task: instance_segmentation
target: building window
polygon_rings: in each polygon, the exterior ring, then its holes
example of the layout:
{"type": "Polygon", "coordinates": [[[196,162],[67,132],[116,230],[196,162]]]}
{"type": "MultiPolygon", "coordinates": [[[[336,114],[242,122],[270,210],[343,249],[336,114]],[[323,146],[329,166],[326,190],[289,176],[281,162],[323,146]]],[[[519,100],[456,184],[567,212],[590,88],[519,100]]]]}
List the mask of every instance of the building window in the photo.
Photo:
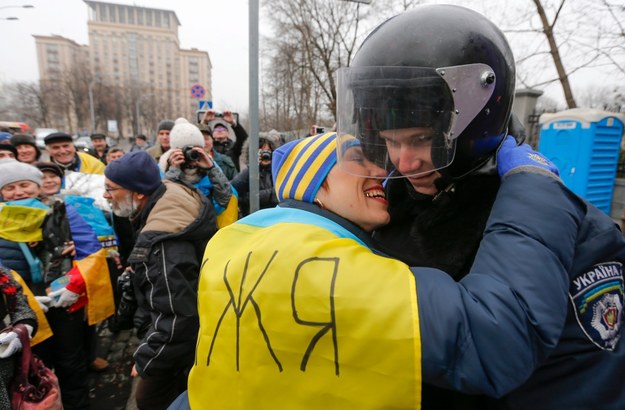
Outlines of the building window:
{"type": "Polygon", "coordinates": [[[114,22],[113,23],[117,22],[116,13],[116,9],[115,5],[109,5],[109,12],[110,22],[114,22]]]}
{"type": "Polygon", "coordinates": [[[146,10],[146,24],[147,26],[151,26],[153,25],[152,20],[152,11],[150,10],[146,10]]]}
{"type": "Polygon", "coordinates": [[[135,9],[133,8],[128,8],[128,24],[134,24],[135,22],[135,9]]]}
{"type": "Polygon", "coordinates": [[[161,27],[161,23],[162,19],[161,16],[161,12],[157,10],[155,10],[154,13],[154,26],[157,27],[161,27]]]}
{"type": "Polygon", "coordinates": [[[99,4],[100,18],[99,20],[102,21],[106,21],[108,20],[107,13],[107,5],[105,4],[99,4]]]}

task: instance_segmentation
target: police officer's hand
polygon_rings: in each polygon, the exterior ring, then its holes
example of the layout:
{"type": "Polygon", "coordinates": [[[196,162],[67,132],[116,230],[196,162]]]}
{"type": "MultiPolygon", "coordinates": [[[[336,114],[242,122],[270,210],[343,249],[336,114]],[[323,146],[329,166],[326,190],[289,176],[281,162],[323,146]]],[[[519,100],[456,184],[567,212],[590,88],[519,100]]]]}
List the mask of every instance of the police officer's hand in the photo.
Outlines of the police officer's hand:
{"type": "Polygon", "coordinates": [[[515,138],[508,135],[497,153],[497,167],[500,177],[503,178],[509,174],[523,171],[528,172],[538,172],[558,176],[559,172],[555,164],[540,153],[535,151],[527,144],[517,145],[515,138]]]}

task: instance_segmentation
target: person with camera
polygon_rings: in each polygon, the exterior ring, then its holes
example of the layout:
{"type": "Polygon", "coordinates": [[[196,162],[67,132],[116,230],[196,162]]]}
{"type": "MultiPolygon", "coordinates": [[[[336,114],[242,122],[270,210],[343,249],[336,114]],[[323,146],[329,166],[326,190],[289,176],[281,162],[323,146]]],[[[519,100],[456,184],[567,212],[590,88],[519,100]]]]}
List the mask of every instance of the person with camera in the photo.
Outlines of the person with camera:
{"type": "Polygon", "coordinates": [[[198,127],[190,123],[185,118],[178,118],[170,134],[171,149],[163,155],[159,161],[159,166],[166,179],[182,181],[199,189],[206,197],[210,199],[217,214],[226,208],[232,196],[232,189],[229,181],[217,164],[204,149],[204,138],[198,127]]]}
{"type": "Polygon", "coordinates": [[[233,161],[238,172],[241,171],[240,159],[244,142],[247,140],[248,136],[247,132],[239,122],[232,111],[226,110],[222,113],[217,113],[214,109],[209,109],[204,114],[201,123],[209,126],[213,137],[214,143],[213,149],[219,153],[228,155],[233,161]],[[234,133],[234,139],[230,137],[234,133]]]}
{"type": "MultiPolygon", "coordinates": [[[[259,164],[259,209],[273,208],[279,203],[275,193],[272,175],[272,155],[274,150],[278,148],[279,144],[279,140],[274,137],[259,137],[259,144],[258,158],[259,164]]],[[[239,206],[241,217],[249,215],[249,167],[239,172],[231,182],[239,196],[239,206]]]]}
{"type": "MultiPolygon", "coordinates": [[[[132,224],[135,238],[134,247],[128,259],[130,278],[137,308],[132,317],[140,343],[134,354],[135,363],[131,372],[131,377],[139,377],[135,396],[138,409],[165,409],[186,387],[187,374],[193,364],[195,345],[198,331],[197,290],[200,265],[205,245],[216,231],[216,218],[210,202],[194,188],[180,181],[161,179],[161,173],[157,165],[148,153],[143,150],[129,153],[107,165],[105,172],[105,191],[103,196],[110,204],[116,216],[129,218],[132,224]]],[[[200,162],[206,167],[212,166],[204,157],[200,162]]]]}

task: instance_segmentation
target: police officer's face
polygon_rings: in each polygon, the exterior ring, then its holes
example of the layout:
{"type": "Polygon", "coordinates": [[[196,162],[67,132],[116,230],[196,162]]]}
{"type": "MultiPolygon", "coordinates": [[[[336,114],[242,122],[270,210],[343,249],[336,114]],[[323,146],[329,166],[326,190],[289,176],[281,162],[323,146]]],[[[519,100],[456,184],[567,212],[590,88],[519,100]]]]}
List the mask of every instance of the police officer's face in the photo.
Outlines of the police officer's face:
{"type": "Polygon", "coordinates": [[[433,131],[429,128],[424,128],[416,127],[403,129],[385,130],[380,132],[380,136],[385,140],[390,160],[399,172],[404,175],[416,175],[407,178],[416,191],[428,195],[433,195],[438,192],[433,182],[440,177],[439,172],[435,171],[431,156],[431,148],[433,131]]]}

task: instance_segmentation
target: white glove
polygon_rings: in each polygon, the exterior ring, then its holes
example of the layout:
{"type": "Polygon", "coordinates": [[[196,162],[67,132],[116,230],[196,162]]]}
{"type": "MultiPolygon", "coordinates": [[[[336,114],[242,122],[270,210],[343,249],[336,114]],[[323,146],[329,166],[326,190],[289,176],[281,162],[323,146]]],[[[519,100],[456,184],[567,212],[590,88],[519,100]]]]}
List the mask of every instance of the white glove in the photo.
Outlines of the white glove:
{"type": "Polygon", "coordinates": [[[51,307],[53,302],[51,298],[47,296],[35,296],[35,298],[43,312],[48,312],[49,307],[51,307]]]}
{"type": "Polygon", "coordinates": [[[20,350],[22,346],[17,333],[13,332],[8,332],[0,334],[0,358],[6,358],[11,356],[20,350]]]}
{"type": "MultiPolygon", "coordinates": [[[[13,355],[20,350],[21,350],[22,346],[20,339],[16,332],[11,331],[11,332],[0,333],[0,358],[7,358],[13,355]]],[[[34,329],[31,325],[24,324],[28,332],[29,339],[32,338],[32,333],[34,329]]]]}
{"type": "Polygon", "coordinates": [[[53,299],[58,298],[57,302],[53,306],[57,308],[63,308],[68,307],[74,304],[78,299],[80,295],[74,292],[70,291],[65,288],[63,288],[49,293],[48,296],[53,299]]]}

